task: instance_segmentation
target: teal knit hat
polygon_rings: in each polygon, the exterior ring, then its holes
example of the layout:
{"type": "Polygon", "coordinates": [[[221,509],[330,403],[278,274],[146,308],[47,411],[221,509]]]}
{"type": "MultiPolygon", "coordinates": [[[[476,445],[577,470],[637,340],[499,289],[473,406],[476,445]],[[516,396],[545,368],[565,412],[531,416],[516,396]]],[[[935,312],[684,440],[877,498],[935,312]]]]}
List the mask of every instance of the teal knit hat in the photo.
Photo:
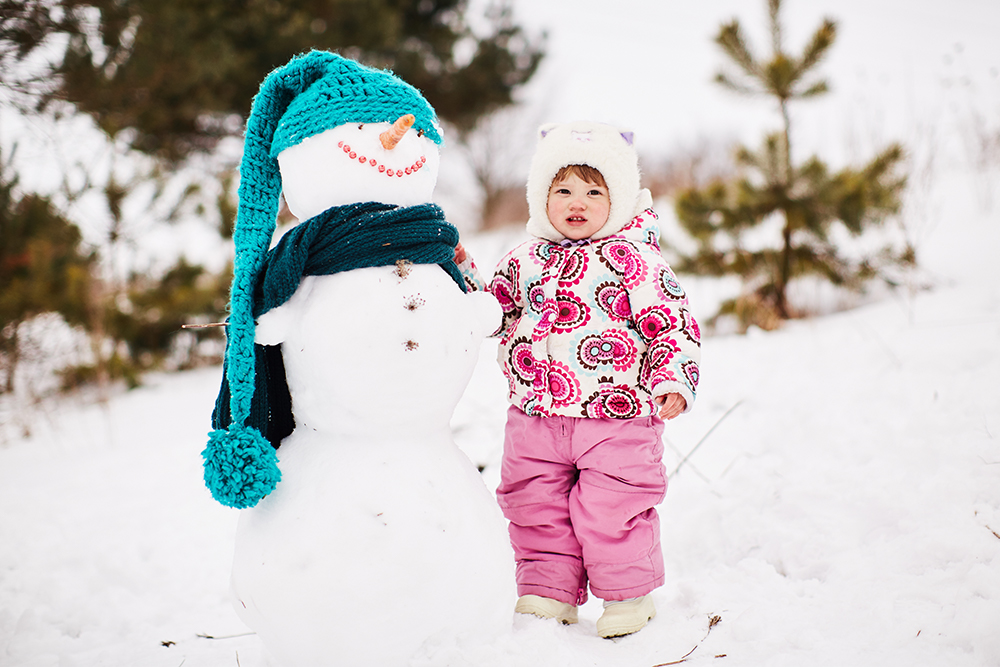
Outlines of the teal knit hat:
{"type": "Polygon", "coordinates": [[[213,430],[203,454],[206,484],[218,502],[237,508],[251,507],[274,489],[281,476],[274,447],[257,429],[247,425],[255,386],[255,324],[252,310],[255,285],[275,229],[282,185],[276,155],[312,136],[347,123],[392,122],[406,113],[415,115],[414,127],[438,144],[442,143],[433,109],[419,91],[390,72],[370,68],[330,52],[314,51],[294,58],[267,76],[254,100],[247,125],[240,171],[239,202],[233,238],[235,247],[234,275],[231,289],[224,382],[230,384],[229,427],[213,430]]]}
{"type": "Polygon", "coordinates": [[[441,141],[433,109],[417,89],[389,72],[376,70],[327,52],[314,51],[306,56],[293,61],[277,72],[314,66],[312,61],[319,61],[324,74],[291,100],[274,131],[270,154],[271,158],[311,136],[346,123],[391,123],[405,113],[412,113],[416,118],[413,128],[421,131],[439,145],[441,141]]]}

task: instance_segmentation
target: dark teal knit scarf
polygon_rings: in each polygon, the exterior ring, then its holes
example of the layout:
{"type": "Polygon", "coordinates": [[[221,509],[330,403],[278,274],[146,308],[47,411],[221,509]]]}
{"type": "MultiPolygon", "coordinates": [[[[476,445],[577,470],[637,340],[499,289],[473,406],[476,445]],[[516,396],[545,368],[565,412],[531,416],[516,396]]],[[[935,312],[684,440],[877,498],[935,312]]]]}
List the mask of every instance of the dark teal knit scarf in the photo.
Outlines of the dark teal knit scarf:
{"type": "Polygon", "coordinates": [[[432,204],[405,207],[369,202],[331,208],[290,230],[268,254],[259,277],[254,297],[254,318],[282,304],[292,296],[303,276],[324,275],[360,268],[390,265],[401,259],[415,264],[440,264],[465,292],[464,280],[454,261],[455,248],[459,238],[457,229],[445,220],[443,210],[432,204]]]}
{"type": "MultiPolygon", "coordinates": [[[[268,253],[256,281],[253,302],[254,319],[285,302],[294,294],[304,276],[325,275],[361,268],[392,265],[401,259],[416,264],[439,264],[464,292],[468,288],[453,258],[459,238],[457,229],[445,220],[443,210],[432,204],[405,207],[369,202],[332,208],[298,225],[286,233],[268,253]]],[[[244,424],[262,433],[275,448],[295,427],[279,346],[255,345],[255,381],[250,413],[244,424]]],[[[228,361],[212,417],[213,429],[227,429],[231,421],[228,361]]]]}

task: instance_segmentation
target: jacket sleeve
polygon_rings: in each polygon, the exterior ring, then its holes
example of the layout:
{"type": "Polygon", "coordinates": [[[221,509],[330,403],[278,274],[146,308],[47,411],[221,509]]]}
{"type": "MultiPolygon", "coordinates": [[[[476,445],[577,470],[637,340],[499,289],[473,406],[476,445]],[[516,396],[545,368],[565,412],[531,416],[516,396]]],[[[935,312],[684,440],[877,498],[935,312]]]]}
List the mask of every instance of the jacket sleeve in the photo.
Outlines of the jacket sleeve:
{"type": "Polygon", "coordinates": [[[653,248],[642,244],[637,244],[639,254],[647,269],[641,280],[629,290],[633,326],[647,347],[642,359],[639,377],[639,384],[654,397],[676,392],[682,395],[687,403],[685,413],[692,408],[699,380],[700,342],[700,329],[689,309],[688,297],[661,254],[653,248]]]}
{"type": "Polygon", "coordinates": [[[500,261],[488,289],[498,301],[503,311],[503,318],[500,326],[493,334],[494,336],[507,334],[515,325],[520,318],[524,307],[524,299],[519,284],[519,262],[517,258],[517,247],[500,261]]]}
{"type": "Polygon", "coordinates": [[[488,287],[479,270],[471,256],[467,253],[464,261],[457,265],[469,292],[487,290],[488,287]]]}

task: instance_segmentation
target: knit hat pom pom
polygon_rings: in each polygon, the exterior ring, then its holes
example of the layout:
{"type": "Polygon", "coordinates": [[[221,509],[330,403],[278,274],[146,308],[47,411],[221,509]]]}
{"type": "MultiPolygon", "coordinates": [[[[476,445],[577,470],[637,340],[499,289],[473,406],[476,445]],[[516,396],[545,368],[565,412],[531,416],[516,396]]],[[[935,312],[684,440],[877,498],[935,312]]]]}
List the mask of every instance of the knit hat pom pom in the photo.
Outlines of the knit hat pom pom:
{"type": "Polygon", "coordinates": [[[281,477],[275,450],[269,442],[256,429],[233,424],[228,431],[219,429],[210,432],[208,444],[202,454],[205,461],[204,479],[214,498],[222,504],[240,509],[254,506],[274,489],[281,477]]]}

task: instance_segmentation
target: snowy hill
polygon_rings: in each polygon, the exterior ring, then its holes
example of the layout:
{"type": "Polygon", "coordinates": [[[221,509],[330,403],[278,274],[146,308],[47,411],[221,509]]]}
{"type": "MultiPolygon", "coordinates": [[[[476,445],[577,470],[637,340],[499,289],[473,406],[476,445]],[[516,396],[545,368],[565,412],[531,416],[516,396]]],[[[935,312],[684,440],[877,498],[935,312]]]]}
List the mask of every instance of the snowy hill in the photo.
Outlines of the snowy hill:
{"type": "MultiPolygon", "coordinates": [[[[983,667],[1000,663],[1000,337],[1000,230],[995,213],[975,211],[969,178],[960,176],[939,185],[944,221],[926,243],[925,265],[938,284],[933,290],[897,295],[855,310],[791,324],[779,332],[709,338],[704,345],[704,381],[695,411],[668,425],[666,466],[675,473],[661,511],[668,584],[653,594],[660,613],[645,631],[614,642],[598,639],[593,628],[601,609],[589,602],[577,627],[524,617],[493,647],[443,647],[418,665],[533,666],[543,664],[653,667],[679,659],[696,646],[685,665],[938,665],[983,667]]],[[[0,448],[0,666],[9,667],[118,665],[263,667],[269,664],[259,641],[242,626],[229,605],[227,585],[237,513],[214,502],[201,482],[201,454],[220,371],[210,369],[151,379],[146,387],[116,396],[106,408],[67,400],[34,421],[34,435],[0,448]]],[[[457,441],[484,470],[487,485],[496,484],[505,401],[490,342],[454,420],[457,441]]],[[[487,265],[494,247],[510,239],[478,238],[467,244],[487,265]]],[[[341,655],[331,641],[331,664],[364,664],[364,656],[341,655]]]]}

